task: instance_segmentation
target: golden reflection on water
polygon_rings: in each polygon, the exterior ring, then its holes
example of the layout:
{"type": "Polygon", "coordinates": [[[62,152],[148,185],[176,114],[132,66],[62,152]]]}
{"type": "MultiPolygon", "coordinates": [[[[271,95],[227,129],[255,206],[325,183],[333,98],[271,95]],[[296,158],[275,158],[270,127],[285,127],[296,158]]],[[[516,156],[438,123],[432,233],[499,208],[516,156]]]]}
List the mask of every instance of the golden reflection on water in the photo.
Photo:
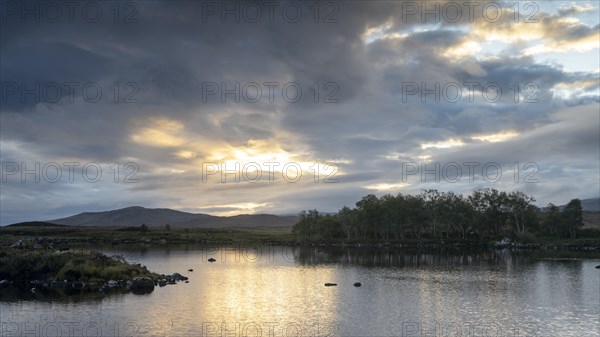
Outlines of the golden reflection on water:
{"type": "MultiPolygon", "coordinates": [[[[335,266],[301,267],[291,262],[280,252],[264,252],[260,257],[248,251],[241,255],[236,256],[228,250],[225,254],[215,254],[216,262],[212,263],[206,262],[207,257],[198,253],[198,258],[184,266],[178,257],[171,255],[169,265],[160,266],[158,271],[168,273],[178,270],[193,268],[195,272],[187,273],[190,278],[190,284],[180,284],[158,289],[151,295],[158,302],[178,303],[178,307],[186,311],[177,318],[176,330],[195,331],[201,336],[245,336],[297,336],[327,335],[331,331],[337,329],[338,293],[342,287],[324,287],[325,282],[339,282],[335,266]],[[183,287],[190,287],[182,292],[183,287]]],[[[164,317],[171,314],[166,309],[146,312],[152,322],[156,322],[156,329],[163,331],[164,317]]],[[[353,284],[345,281],[345,290],[351,290],[353,284]]]]}

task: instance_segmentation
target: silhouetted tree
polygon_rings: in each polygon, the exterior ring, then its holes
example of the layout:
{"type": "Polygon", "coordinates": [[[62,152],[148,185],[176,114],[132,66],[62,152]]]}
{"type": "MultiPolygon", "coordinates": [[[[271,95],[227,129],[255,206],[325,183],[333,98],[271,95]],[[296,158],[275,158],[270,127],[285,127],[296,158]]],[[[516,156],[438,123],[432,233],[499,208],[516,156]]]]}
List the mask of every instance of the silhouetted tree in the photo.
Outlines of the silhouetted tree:
{"type": "Polygon", "coordinates": [[[564,208],[562,211],[562,227],[567,234],[573,239],[575,238],[576,232],[579,228],[583,226],[583,221],[581,199],[572,199],[564,208]]]}

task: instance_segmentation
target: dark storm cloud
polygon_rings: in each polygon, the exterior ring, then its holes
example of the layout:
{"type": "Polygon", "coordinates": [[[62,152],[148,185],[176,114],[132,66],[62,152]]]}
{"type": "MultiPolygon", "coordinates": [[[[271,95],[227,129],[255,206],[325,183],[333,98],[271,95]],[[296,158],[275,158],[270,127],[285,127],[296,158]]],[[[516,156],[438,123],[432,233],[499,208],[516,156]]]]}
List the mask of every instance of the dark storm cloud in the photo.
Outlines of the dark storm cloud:
{"type": "MultiPolygon", "coordinates": [[[[1,162],[42,162],[74,160],[107,164],[133,162],[139,164],[138,184],[2,184],[2,224],[26,219],[33,204],[49,210],[34,218],[53,218],[81,211],[117,208],[133,205],[223,210],[242,209],[244,203],[266,204],[260,212],[296,213],[299,209],[321,207],[330,212],[373,191],[365,186],[399,183],[402,161],[417,161],[422,154],[440,161],[496,161],[502,163],[540,161],[540,172],[551,178],[535,186],[520,186],[549,197],[562,190],[562,199],[578,194],[566,163],[585,173],[587,182],[598,175],[588,153],[598,150],[597,123],[569,117],[582,111],[578,107],[598,108],[597,73],[571,73],[557,66],[539,63],[534,57],[510,52],[523,49],[517,42],[493,59],[460,54],[461,48],[487,30],[500,35],[519,32],[506,18],[492,25],[477,15],[471,24],[464,16],[460,22],[432,24],[431,16],[409,15],[411,2],[382,2],[354,1],[321,3],[317,23],[311,2],[278,1],[272,23],[269,19],[270,4],[252,1],[264,15],[254,24],[242,14],[238,23],[232,15],[221,17],[222,6],[246,6],[251,2],[145,1],[132,3],[136,12],[131,22],[124,22],[131,9],[120,3],[121,15],[116,23],[108,4],[100,3],[105,14],[94,24],[77,15],[74,22],[25,22],[17,16],[3,17],[0,33],[1,55],[0,72],[4,95],[7,83],[25,83],[28,89],[38,84],[73,82],[80,84],[73,96],[65,94],[55,103],[17,93],[1,103],[1,162]],[[308,181],[296,184],[201,184],[201,163],[235,150],[262,151],[270,145],[269,151],[307,162],[338,161],[342,173],[337,184],[323,185],[308,181]],[[408,82],[428,85],[473,82],[498,84],[506,93],[494,105],[479,98],[473,102],[421,101],[420,89],[404,101],[404,85],[408,82]],[[262,100],[252,103],[243,95],[237,103],[231,95],[222,96],[221,85],[229,89],[256,82],[262,89],[262,100]],[[507,88],[516,83],[521,84],[536,83],[535,104],[514,103],[507,88]],[[518,131],[519,137],[503,143],[479,144],[470,139],[475,135],[506,131],[518,131]],[[283,98],[281,88],[290,82],[302,87],[302,94],[296,103],[283,98]],[[449,139],[465,141],[465,147],[423,150],[421,144],[443,142],[449,139]],[[552,88],[560,84],[582,88],[584,93],[558,99],[552,88]],[[80,89],[88,82],[102,88],[102,97],[92,103],[80,89]],[[303,14],[295,23],[279,9],[298,4],[303,14]],[[265,82],[278,82],[271,103],[265,82]],[[253,148],[249,140],[263,140],[262,147],[253,148]],[[219,90],[208,96],[207,89],[219,90]]],[[[543,15],[540,23],[529,28],[555,44],[581,43],[593,37],[599,28],[559,20],[571,14],[565,10],[558,16],[543,15]]],[[[469,191],[477,185],[412,184],[405,189],[417,193],[422,186],[469,191]]]]}

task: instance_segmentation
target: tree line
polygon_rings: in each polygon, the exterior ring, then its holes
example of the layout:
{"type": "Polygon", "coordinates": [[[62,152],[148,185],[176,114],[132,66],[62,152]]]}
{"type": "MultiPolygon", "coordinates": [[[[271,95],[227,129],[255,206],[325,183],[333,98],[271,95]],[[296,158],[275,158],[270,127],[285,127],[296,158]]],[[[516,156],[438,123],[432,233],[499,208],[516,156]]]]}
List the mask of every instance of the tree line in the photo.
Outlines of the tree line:
{"type": "Polygon", "coordinates": [[[517,191],[509,193],[492,189],[482,189],[465,196],[451,192],[440,192],[436,190],[424,190],[418,195],[399,194],[395,195],[387,194],[380,197],[369,193],[356,203],[354,208],[345,206],[334,214],[319,213],[316,209],[299,212],[299,221],[293,226],[293,233],[300,239],[309,241],[332,240],[370,240],[383,241],[413,239],[451,239],[494,240],[506,237],[514,238],[530,235],[561,238],[575,238],[583,224],[581,199],[573,199],[562,209],[552,203],[543,209],[536,207],[534,197],[517,191]]]}

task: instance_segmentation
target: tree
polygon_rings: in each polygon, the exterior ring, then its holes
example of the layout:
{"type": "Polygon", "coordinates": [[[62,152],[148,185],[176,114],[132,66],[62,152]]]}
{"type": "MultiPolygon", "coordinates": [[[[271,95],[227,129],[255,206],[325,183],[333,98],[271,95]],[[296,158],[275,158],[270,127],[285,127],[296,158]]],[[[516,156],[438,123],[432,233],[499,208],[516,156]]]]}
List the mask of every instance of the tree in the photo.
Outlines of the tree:
{"type": "Polygon", "coordinates": [[[435,239],[436,236],[436,230],[438,223],[440,215],[440,209],[442,202],[442,196],[436,189],[432,189],[422,191],[422,197],[425,203],[425,208],[427,212],[431,226],[432,230],[432,234],[435,239]]]}
{"type": "Polygon", "coordinates": [[[467,228],[471,225],[472,215],[472,209],[470,205],[461,194],[455,194],[454,192],[440,193],[437,202],[437,222],[442,232],[442,237],[445,233],[446,238],[449,238],[451,232],[457,232],[464,239],[467,228]]]}
{"type": "Polygon", "coordinates": [[[318,238],[325,240],[331,240],[343,237],[344,235],[341,224],[340,224],[335,216],[327,215],[328,216],[321,217],[318,222],[318,238]]]}
{"type": "Polygon", "coordinates": [[[532,213],[537,212],[537,208],[532,204],[535,200],[532,196],[528,196],[521,192],[512,192],[505,198],[506,205],[508,209],[512,216],[513,224],[515,228],[517,233],[523,234],[527,232],[528,226],[534,224],[527,221],[536,218],[532,217],[532,213]]]}
{"type": "Polygon", "coordinates": [[[412,236],[416,238],[420,238],[424,230],[427,217],[425,209],[425,201],[419,196],[415,196],[409,195],[405,197],[405,206],[408,211],[406,215],[407,226],[412,233],[412,236]]]}
{"type": "MultiPolygon", "coordinates": [[[[302,211],[299,215],[299,221],[293,226],[293,232],[297,237],[311,241],[324,239],[331,240],[340,238],[365,240],[369,239],[380,240],[413,238],[420,239],[424,236],[440,239],[476,237],[482,240],[497,239],[508,236],[522,236],[529,233],[540,233],[539,210],[533,203],[536,199],[521,192],[508,193],[494,189],[483,189],[475,191],[467,197],[453,192],[439,192],[433,189],[424,191],[417,195],[388,194],[378,197],[373,194],[366,195],[357,202],[355,208],[345,206],[333,216],[319,214],[317,210],[302,211]]],[[[578,208],[576,201],[572,201],[562,213],[552,204],[549,214],[543,217],[545,228],[550,228],[551,234],[561,233],[574,237],[582,222],[580,201],[578,208]]]]}
{"type": "Polygon", "coordinates": [[[505,226],[510,215],[508,204],[508,198],[506,192],[500,192],[495,189],[484,189],[476,191],[468,198],[475,212],[476,227],[480,236],[491,238],[496,238],[505,233],[505,226]]]}
{"type": "Polygon", "coordinates": [[[559,207],[551,203],[549,203],[546,211],[544,215],[543,228],[548,231],[550,236],[555,236],[559,234],[562,221],[561,212],[559,207]]]}
{"type": "Polygon", "coordinates": [[[450,212],[448,216],[450,223],[452,227],[458,229],[459,234],[462,239],[464,239],[468,230],[473,228],[474,211],[469,201],[460,194],[452,194],[448,197],[447,202],[448,208],[450,212]]]}
{"type": "Polygon", "coordinates": [[[576,235],[576,231],[583,226],[583,221],[581,199],[572,199],[564,208],[562,211],[562,218],[563,224],[562,226],[565,232],[573,239],[574,239],[576,235]]]}
{"type": "Polygon", "coordinates": [[[337,218],[340,224],[342,229],[346,234],[346,238],[349,239],[351,238],[351,233],[352,231],[354,236],[356,235],[355,231],[356,231],[357,220],[356,211],[345,206],[339,211],[338,210],[337,218]]]}
{"type": "Polygon", "coordinates": [[[377,237],[377,234],[381,232],[382,222],[382,216],[380,204],[380,200],[374,194],[368,194],[359,201],[356,204],[358,212],[359,230],[363,238],[372,237],[377,237]]]}
{"type": "Polygon", "coordinates": [[[292,231],[295,235],[308,240],[312,240],[317,232],[317,225],[321,216],[317,210],[313,209],[308,211],[303,211],[298,214],[300,220],[293,226],[292,231]]]}

